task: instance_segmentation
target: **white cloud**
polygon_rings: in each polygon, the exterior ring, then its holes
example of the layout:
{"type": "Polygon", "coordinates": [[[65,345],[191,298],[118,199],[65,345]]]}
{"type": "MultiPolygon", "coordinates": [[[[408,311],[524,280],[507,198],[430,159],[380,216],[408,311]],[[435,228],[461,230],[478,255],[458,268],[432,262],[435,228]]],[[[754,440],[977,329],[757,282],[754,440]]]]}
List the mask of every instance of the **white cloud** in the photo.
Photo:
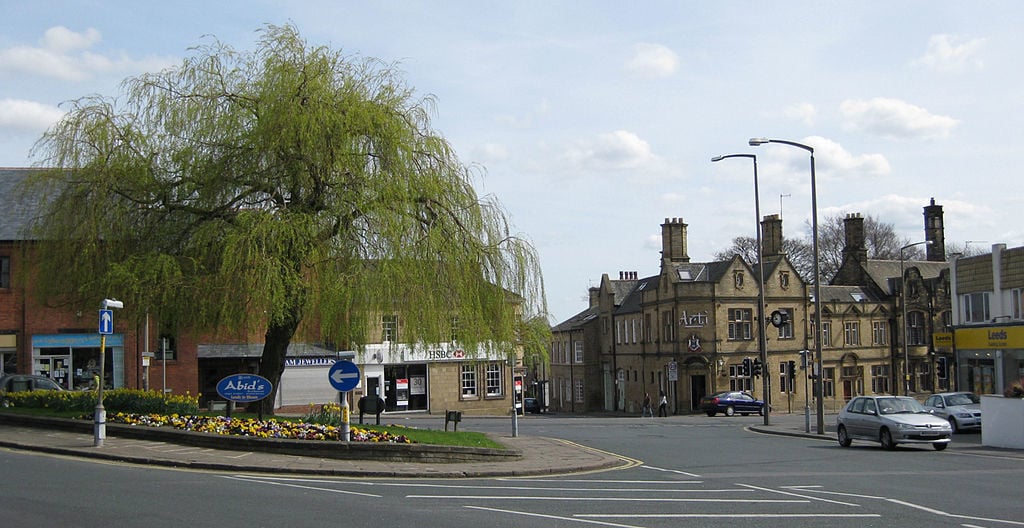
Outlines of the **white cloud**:
{"type": "Polygon", "coordinates": [[[31,101],[14,99],[0,99],[0,128],[11,129],[28,132],[42,132],[58,121],[65,113],[54,106],[31,101]]]}
{"type": "Polygon", "coordinates": [[[41,39],[39,47],[17,46],[0,50],[0,71],[4,71],[48,77],[68,81],[80,81],[90,79],[99,74],[150,71],[160,70],[174,65],[177,61],[169,58],[149,57],[142,60],[136,60],[123,56],[113,58],[89,51],[96,44],[102,40],[100,32],[91,28],[82,33],[75,32],[63,27],[56,27],[48,29],[41,39]]]}
{"type": "Polygon", "coordinates": [[[87,49],[102,40],[100,32],[93,28],[89,28],[83,33],[74,32],[63,26],[57,26],[47,30],[41,40],[42,47],[57,53],[64,53],[70,51],[81,49],[87,49]]]}
{"type": "Polygon", "coordinates": [[[960,122],[953,118],[930,113],[927,109],[910,104],[900,100],[880,97],[867,100],[845,100],[840,105],[840,113],[847,121],[847,125],[885,138],[915,139],[947,138],[952,130],[960,122]]]}
{"type": "Polygon", "coordinates": [[[815,148],[815,155],[818,165],[825,170],[832,171],[842,174],[853,174],[858,176],[869,175],[885,175],[891,173],[891,168],[886,158],[880,154],[865,154],[855,155],[844,148],[839,144],[831,140],[820,137],[810,137],[804,141],[815,148]]]}
{"type": "Polygon", "coordinates": [[[563,157],[575,166],[586,169],[609,170],[637,168],[655,159],[648,143],[632,132],[621,130],[609,133],[601,134],[595,137],[579,141],[569,147],[563,157]]]}
{"type": "Polygon", "coordinates": [[[678,65],[678,56],[669,48],[659,44],[639,43],[634,46],[634,54],[625,66],[627,70],[644,77],[653,78],[662,78],[671,76],[676,70],[678,65]]]}
{"type": "Polygon", "coordinates": [[[949,73],[960,73],[981,70],[984,65],[980,55],[986,44],[986,39],[982,38],[965,41],[955,35],[940,34],[929,37],[926,54],[913,62],[916,64],[920,64],[938,72],[949,73]]]}

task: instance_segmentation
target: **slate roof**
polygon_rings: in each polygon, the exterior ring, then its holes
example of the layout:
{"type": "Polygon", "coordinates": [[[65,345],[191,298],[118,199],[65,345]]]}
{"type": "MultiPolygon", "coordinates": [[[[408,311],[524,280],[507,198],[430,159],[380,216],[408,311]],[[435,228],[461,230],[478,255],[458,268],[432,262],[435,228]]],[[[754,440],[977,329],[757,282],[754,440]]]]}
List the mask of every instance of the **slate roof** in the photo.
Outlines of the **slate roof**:
{"type": "Polygon", "coordinates": [[[3,200],[4,210],[0,217],[0,241],[20,241],[29,240],[28,230],[39,209],[38,205],[40,201],[39,197],[24,192],[21,185],[30,173],[39,169],[17,168],[0,168],[0,196],[3,200]]]}
{"type": "MultiPolygon", "coordinates": [[[[243,344],[198,344],[197,357],[202,358],[229,358],[248,357],[257,358],[262,356],[264,344],[260,343],[247,343],[243,344]]],[[[302,343],[290,343],[287,349],[285,357],[327,357],[337,355],[336,351],[323,348],[314,344],[302,343]]]]}
{"type": "MultiPolygon", "coordinates": [[[[822,285],[820,286],[822,302],[876,302],[880,301],[866,289],[860,286],[822,285]]],[[[813,300],[813,288],[811,291],[811,297],[813,300]]]]}
{"type": "Polygon", "coordinates": [[[584,324],[598,317],[599,307],[595,306],[587,309],[573,316],[552,328],[552,332],[563,332],[582,328],[584,324]]]}
{"type": "MultiPolygon", "coordinates": [[[[900,260],[868,260],[865,266],[865,271],[879,288],[890,295],[898,294],[894,289],[894,284],[891,284],[890,278],[900,278],[900,260]]],[[[949,267],[948,262],[924,261],[914,261],[908,260],[903,262],[904,270],[911,268],[917,268],[924,279],[933,279],[939,276],[941,272],[949,267]]]]}

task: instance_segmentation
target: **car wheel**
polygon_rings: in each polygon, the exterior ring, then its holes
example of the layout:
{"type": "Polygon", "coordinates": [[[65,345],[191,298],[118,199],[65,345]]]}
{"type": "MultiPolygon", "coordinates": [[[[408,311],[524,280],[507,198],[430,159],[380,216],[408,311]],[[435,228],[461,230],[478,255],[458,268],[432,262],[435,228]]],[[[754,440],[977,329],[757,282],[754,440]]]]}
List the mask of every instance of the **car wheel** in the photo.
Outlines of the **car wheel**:
{"type": "Polygon", "coordinates": [[[765,411],[764,407],[761,407],[758,411],[758,415],[763,416],[765,415],[765,411]]]}
{"type": "Polygon", "coordinates": [[[937,451],[941,451],[945,449],[946,449],[949,444],[947,443],[933,443],[933,448],[937,451]]]}
{"type": "Polygon", "coordinates": [[[734,407],[730,406],[726,408],[725,413],[726,416],[734,416],[735,412],[735,411],[734,407]]]}
{"type": "Polygon", "coordinates": [[[882,447],[887,450],[895,450],[896,445],[889,430],[884,428],[880,431],[879,440],[882,447]]]}
{"type": "Polygon", "coordinates": [[[706,411],[706,415],[710,417],[714,417],[716,414],[716,412],[714,411],[706,411]]]}
{"type": "Polygon", "coordinates": [[[958,431],[958,426],[955,417],[951,416],[948,421],[949,421],[952,431],[953,434],[956,434],[958,431]]]}
{"type": "Polygon", "coordinates": [[[840,425],[838,429],[837,434],[838,441],[841,447],[848,447],[852,444],[852,440],[849,436],[845,426],[840,425]]]}

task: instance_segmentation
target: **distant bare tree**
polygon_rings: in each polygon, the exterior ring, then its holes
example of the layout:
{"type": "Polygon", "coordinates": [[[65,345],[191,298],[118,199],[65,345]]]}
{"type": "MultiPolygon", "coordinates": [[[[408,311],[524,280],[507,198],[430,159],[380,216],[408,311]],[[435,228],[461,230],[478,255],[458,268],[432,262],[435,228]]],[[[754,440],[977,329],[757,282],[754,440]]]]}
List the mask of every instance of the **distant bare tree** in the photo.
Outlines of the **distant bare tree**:
{"type": "MultiPolygon", "coordinates": [[[[841,265],[845,243],[845,213],[833,216],[829,216],[820,221],[818,226],[819,268],[823,283],[828,283],[841,265]]],[[[882,222],[869,215],[864,218],[865,243],[869,259],[898,260],[900,256],[900,248],[911,242],[907,239],[902,239],[897,235],[893,224],[882,222]]],[[[811,222],[805,222],[805,237],[800,239],[783,238],[783,250],[801,277],[808,283],[814,283],[813,246],[811,222]]],[[[716,260],[728,260],[735,254],[739,254],[747,262],[753,264],[757,262],[757,252],[755,237],[743,236],[734,238],[731,248],[714,253],[716,260]]],[[[904,257],[909,260],[922,260],[925,254],[921,246],[915,246],[904,251],[904,257]]]]}

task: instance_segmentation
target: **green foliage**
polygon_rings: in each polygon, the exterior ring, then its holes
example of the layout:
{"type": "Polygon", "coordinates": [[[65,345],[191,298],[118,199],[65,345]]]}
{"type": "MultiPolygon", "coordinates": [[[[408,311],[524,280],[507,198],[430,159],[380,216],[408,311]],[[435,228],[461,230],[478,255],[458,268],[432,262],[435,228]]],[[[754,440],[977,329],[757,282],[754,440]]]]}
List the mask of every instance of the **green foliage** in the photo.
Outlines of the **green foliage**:
{"type": "Polygon", "coordinates": [[[462,163],[446,140],[429,126],[434,100],[416,95],[393,66],[305,43],[293,26],[265,26],[255,52],[240,53],[219,42],[200,46],[179,67],[125,80],[122,98],[89,97],[72,102],[65,117],[42,137],[33,151],[44,167],[27,187],[47,205],[36,226],[34,291],[84,310],[101,298],[114,297],[125,302],[124,318],[156,317],[164,327],[267,336],[260,373],[277,387],[287,346],[297,332],[309,342],[333,342],[340,348],[355,348],[370,341],[382,314],[401,314],[401,340],[410,343],[450,342],[452,318],[458,320],[460,345],[470,349],[485,343],[511,355],[524,317],[546,313],[539,263],[533,246],[510,230],[507,216],[495,198],[478,196],[471,183],[478,172],[462,163]]]}
{"type": "MultiPolygon", "coordinates": [[[[188,395],[171,395],[164,397],[160,392],[129,389],[104,390],[104,408],[109,412],[174,414],[195,414],[198,410],[198,398],[188,395]]],[[[94,411],[97,401],[96,391],[27,391],[21,392],[4,393],[2,397],[6,406],[17,408],[47,409],[57,412],[71,412],[90,414],[94,411]]]]}

